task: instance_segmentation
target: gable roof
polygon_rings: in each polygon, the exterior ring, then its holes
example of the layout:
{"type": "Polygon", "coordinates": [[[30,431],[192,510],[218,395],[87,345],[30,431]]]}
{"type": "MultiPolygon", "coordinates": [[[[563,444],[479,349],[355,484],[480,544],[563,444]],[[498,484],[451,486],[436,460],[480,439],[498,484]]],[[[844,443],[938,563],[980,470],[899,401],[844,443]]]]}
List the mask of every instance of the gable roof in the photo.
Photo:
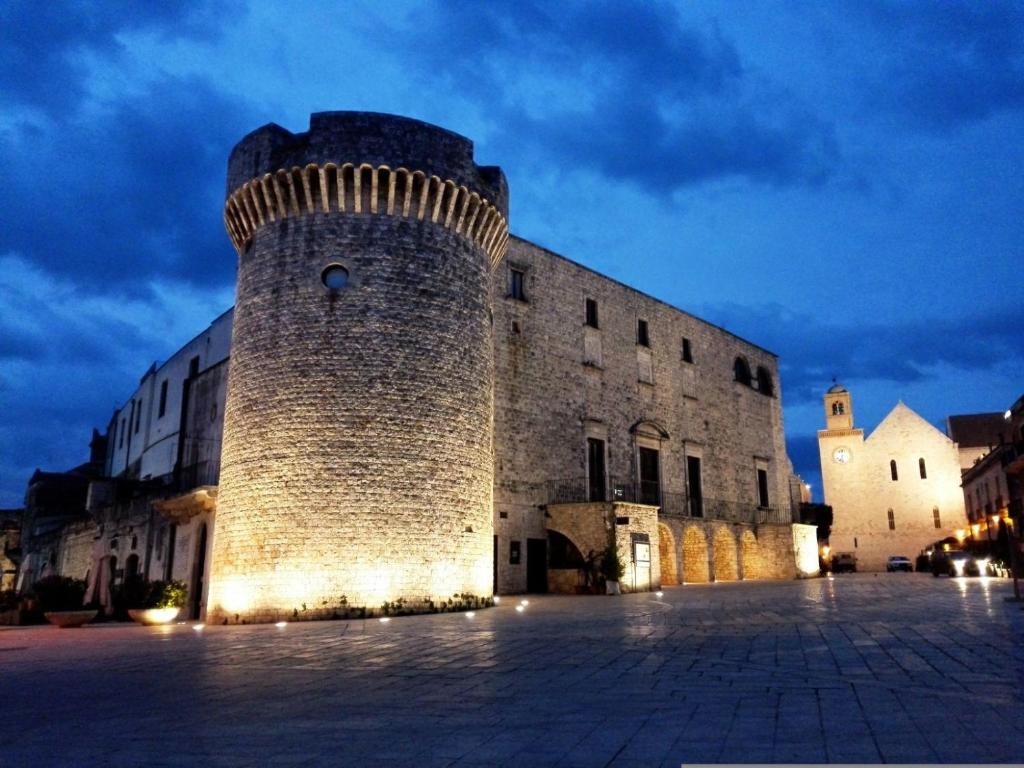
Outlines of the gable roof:
{"type": "Polygon", "coordinates": [[[947,417],[947,435],[961,447],[993,447],[999,444],[1001,440],[1001,433],[1006,433],[1006,424],[1003,414],[998,412],[956,415],[947,417]]]}
{"type": "Polygon", "coordinates": [[[907,406],[900,400],[867,438],[866,442],[893,429],[898,429],[901,422],[925,427],[927,432],[933,432],[932,437],[939,437],[942,441],[952,444],[952,440],[940,430],[907,406]]]}

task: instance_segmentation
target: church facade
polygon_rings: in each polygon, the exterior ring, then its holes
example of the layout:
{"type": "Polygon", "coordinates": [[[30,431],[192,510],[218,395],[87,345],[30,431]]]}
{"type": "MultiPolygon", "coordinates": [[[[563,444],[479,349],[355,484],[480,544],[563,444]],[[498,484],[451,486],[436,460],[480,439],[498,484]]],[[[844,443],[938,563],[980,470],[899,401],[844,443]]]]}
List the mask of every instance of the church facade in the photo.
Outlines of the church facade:
{"type": "Polygon", "coordinates": [[[863,429],[855,427],[851,392],[836,384],[824,395],[825,429],[817,432],[825,502],[832,506],[834,517],[829,541],[832,553],[847,552],[856,554],[858,570],[883,571],[889,556],[915,557],[934,542],[963,531],[966,521],[960,474],[960,459],[957,444],[900,401],[867,437],[863,429]]]}

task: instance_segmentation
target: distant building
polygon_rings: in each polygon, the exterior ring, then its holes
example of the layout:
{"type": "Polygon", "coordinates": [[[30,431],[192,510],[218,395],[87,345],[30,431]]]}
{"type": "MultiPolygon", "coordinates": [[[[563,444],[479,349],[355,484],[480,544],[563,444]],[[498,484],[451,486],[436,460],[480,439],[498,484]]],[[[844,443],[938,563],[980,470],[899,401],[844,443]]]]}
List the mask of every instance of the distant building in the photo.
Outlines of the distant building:
{"type": "Polygon", "coordinates": [[[903,403],[898,403],[869,436],[854,426],[851,392],[836,384],[824,396],[826,428],[818,434],[825,503],[833,507],[834,517],[830,537],[831,552],[855,552],[860,570],[882,571],[890,555],[916,556],[930,544],[966,527],[963,498],[960,488],[960,457],[956,444],[903,403]]]}
{"type": "Polygon", "coordinates": [[[965,471],[971,467],[981,458],[1002,442],[1007,430],[1003,412],[990,412],[974,414],[956,415],[947,417],[946,435],[958,445],[961,469],[965,471]]]}
{"type": "Polygon", "coordinates": [[[1024,514],[1024,395],[1004,413],[948,417],[949,432],[964,435],[966,425],[984,424],[985,429],[971,434],[975,442],[987,444],[987,448],[979,448],[977,457],[963,470],[962,485],[965,504],[970,525],[969,536],[976,541],[991,544],[994,555],[1006,557],[1007,525],[1015,525],[1018,535],[1024,514]]]}
{"type": "Polygon", "coordinates": [[[21,548],[20,544],[22,520],[24,509],[0,509],[0,592],[15,589],[18,564],[20,560],[21,548]]]}

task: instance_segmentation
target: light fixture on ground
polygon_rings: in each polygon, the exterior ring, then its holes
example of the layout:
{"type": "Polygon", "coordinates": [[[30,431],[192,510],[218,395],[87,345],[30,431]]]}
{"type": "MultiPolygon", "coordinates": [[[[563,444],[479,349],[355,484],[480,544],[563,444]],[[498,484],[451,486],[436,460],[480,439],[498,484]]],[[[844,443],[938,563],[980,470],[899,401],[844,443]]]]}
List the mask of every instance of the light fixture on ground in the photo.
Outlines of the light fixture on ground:
{"type": "Polygon", "coordinates": [[[518,605],[514,608],[517,612],[521,613],[525,611],[525,607],[522,605],[518,605]]]}
{"type": "Polygon", "coordinates": [[[286,627],[288,622],[284,621],[279,621],[277,622],[276,622],[275,626],[280,629],[286,627]]]}

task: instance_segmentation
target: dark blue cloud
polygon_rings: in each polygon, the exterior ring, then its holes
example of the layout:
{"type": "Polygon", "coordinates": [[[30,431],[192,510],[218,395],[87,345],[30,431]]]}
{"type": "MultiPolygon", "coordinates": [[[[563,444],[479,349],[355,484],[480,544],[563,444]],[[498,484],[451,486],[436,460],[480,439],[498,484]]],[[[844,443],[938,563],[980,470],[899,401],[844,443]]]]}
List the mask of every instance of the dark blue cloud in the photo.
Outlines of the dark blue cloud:
{"type": "Polygon", "coordinates": [[[163,3],[140,3],[117,0],[105,2],[35,2],[31,0],[6,0],[0,7],[0,104],[25,106],[40,110],[52,117],[59,118],[77,109],[86,92],[87,56],[114,57],[123,50],[118,35],[128,31],[152,30],[163,37],[205,38],[219,34],[218,14],[238,14],[241,10],[240,3],[179,2],[163,3]]]}
{"type": "Polygon", "coordinates": [[[1016,303],[953,313],[910,313],[899,321],[866,321],[854,324],[836,322],[826,310],[817,316],[792,311],[779,305],[748,307],[733,305],[713,305],[705,308],[704,316],[743,336],[754,339],[780,356],[780,371],[785,401],[789,406],[818,401],[826,385],[835,376],[845,383],[861,380],[878,380],[900,383],[918,382],[930,376],[937,366],[946,365],[963,371],[984,372],[1016,359],[1024,366],[1024,349],[1020,347],[1021,329],[1024,325],[1024,306],[1016,303]]]}
{"type": "Polygon", "coordinates": [[[930,129],[941,130],[961,124],[983,120],[999,112],[1024,109],[1024,4],[1007,1],[970,2],[966,0],[918,4],[876,1],[859,5],[886,43],[882,72],[883,82],[875,83],[873,100],[909,117],[930,129]]]}
{"type": "Polygon", "coordinates": [[[735,176],[778,185],[817,184],[831,176],[840,154],[832,126],[792,95],[744,68],[741,55],[716,26],[701,30],[687,25],[675,7],[665,2],[553,5],[528,3],[474,5],[472,12],[422,12],[408,34],[417,41],[433,36],[454,41],[456,55],[449,46],[422,49],[433,77],[438,70],[478,97],[494,102],[494,120],[502,137],[497,142],[520,155],[526,150],[557,161],[561,168],[580,167],[663,194],[692,184],[735,176]],[[536,90],[521,85],[546,78],[571,84],[548,93],[542,81],[536,90]]]}
{"type": "Polygon", "coordinates": [[[0,211],[0,252],[21,253],[43,268],[87,283],[143,286],[155,277],[222,283],[231,281],[235,258],[221,223],[225,159],[232,145],[253,124],[247,107],[202,81],[169,79],[158,82],[141,98],[126,99],[101,111],[98,116],[60,118],[41,127],[21,126],[0,134],[0,156],[5,157],[11,194],[0,211]]]}

